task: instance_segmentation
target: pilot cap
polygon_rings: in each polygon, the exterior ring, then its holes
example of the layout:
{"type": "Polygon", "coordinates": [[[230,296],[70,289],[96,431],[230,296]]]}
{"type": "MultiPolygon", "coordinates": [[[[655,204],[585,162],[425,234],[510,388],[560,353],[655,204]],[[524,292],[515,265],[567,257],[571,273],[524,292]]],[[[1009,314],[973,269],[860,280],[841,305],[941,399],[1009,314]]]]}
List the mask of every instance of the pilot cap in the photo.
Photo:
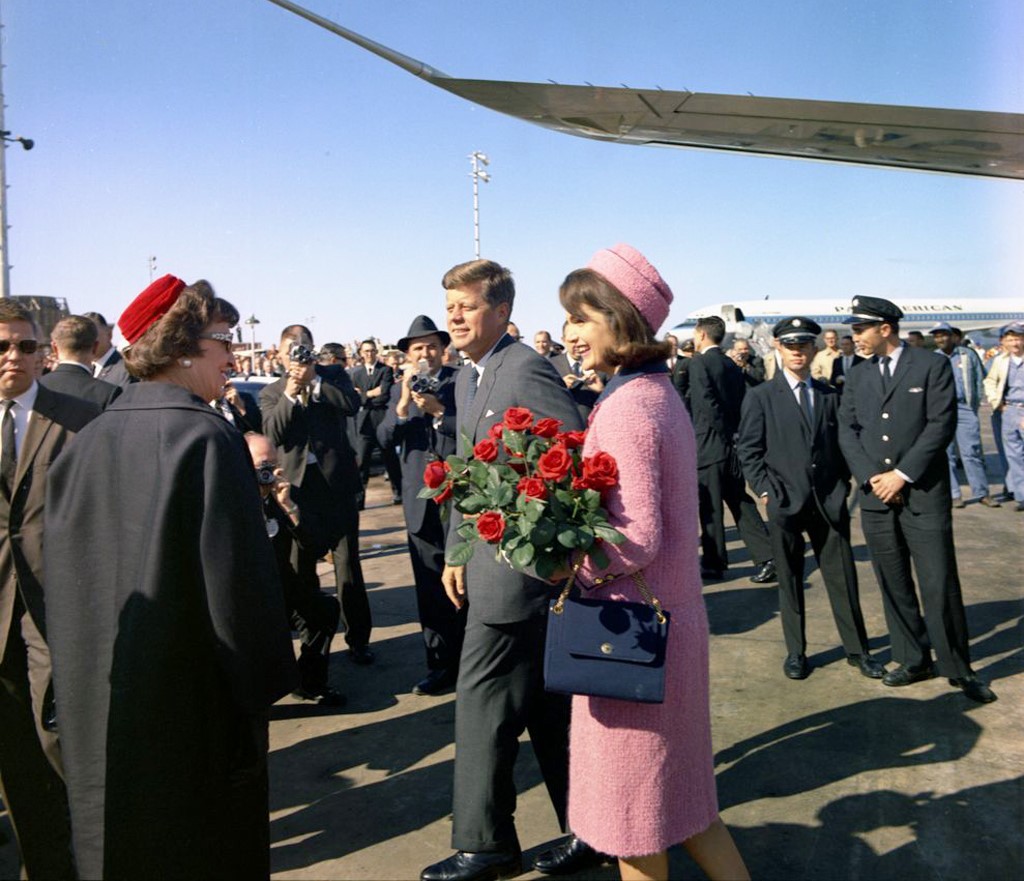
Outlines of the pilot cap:
{"type": "Polygon", "coordinates": [[[903,318],[903,312],[892,302],[882,298],[863,296],[857,296],[851,302],[851,315],[843,320],[843,324],[854,324],[892,322],[897,322],[903,318]]]}
{"type": "Polygon", "coordinates": [[[168,274],[153,282],[136,297],[120,316],[118,323],[121,333],[129,345],[133,344],[154,324],[168,312],[186,285],[182,280],[172,275],[168,274]]]}
{"type": "Polygon", "coordinates": [[[669,305],[673,300],[672,291],[658,272],[639,251],[627,244],[620,243],[610,249],[604,249],[596,253],[586,267],[602,275],[637,308],[653,333],[657,332],[668,316],[669,305]]]}
{"type": "Polygon", "coordinates": [[[811,319],[801,316],[782,319],[773,326],[773,335],[781,344],[794,343],[802,343],[814,341],[821,332],[821,327],[811,319]]]}

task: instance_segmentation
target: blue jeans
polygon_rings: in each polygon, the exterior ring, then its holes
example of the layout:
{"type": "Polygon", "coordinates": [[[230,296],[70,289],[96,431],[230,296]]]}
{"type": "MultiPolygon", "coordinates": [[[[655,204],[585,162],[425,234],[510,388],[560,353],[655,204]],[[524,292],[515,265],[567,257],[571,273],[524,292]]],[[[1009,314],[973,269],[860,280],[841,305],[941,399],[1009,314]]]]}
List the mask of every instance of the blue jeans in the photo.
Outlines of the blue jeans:
{"type": "Polygon", "coordinates": [[[967,404],[957,404],[957,424],[955,440],[947,447],[952,497],[956,500],[962,496],[956,469],[956,450],[959,446],[960,457],[973,497],[977,499],[988,495],[988,484],[981,442],[980,423],[976,412],[967,404]]]}
{"type": "Polygon", "coordinates": [[[1007,487],[1018,502],[1024,501],[1024,428],[1021,423],[1024,419],[1024,408],[1007,405],[1002,412],[1002,441],[1008,465],[1006,479],[1007,487]]]}

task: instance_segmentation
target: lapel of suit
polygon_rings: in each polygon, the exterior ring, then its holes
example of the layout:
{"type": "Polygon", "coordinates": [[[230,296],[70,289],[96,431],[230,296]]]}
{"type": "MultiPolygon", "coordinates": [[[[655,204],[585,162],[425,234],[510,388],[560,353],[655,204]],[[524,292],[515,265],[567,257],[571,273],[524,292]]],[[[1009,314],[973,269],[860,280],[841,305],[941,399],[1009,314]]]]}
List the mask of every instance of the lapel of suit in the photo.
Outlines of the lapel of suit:
{"type": "Polygon", "coordinates": [[[491,392],[495,386],[503,364],[505,350],[515,342],[506,334],[498,343],[484,367],[483,375],[480,379],[476,394],[472,405],[467,415],[465,424],[467,432],[471,439],[475,439],[477,427],[486,410],[486,404],[491,392]]]}
{"type": "Polygon", "coordinates": [[[811,429],[808,425],[801,407],[797,401],[784,370],[779,370],[772,379],[778,403],[774,410],[778,414],[781,429],[784,436],[791,434],[789,428],[794,422],[799,425],[805,441],[809,446],[812,438],[811,429]]]}
{"type": "Polygon", "coordinates": [[[15,489],[19,486],[26,472],[30,469],[43,441],[53,426],[52,414],[54,402],[49,393],[44,387],[39,386],[36,401],[28,420],[28,425],[19,450],[15,481],[15,489]]]}
{"type": "Polygon", "coordinates": [[[812,445],[815,443],[821,430],[823,415],[823,411],[825,406],[826,396],[822,390],[822,384],[817,380],[810,380],[812,398],[813,414],[813,429],[811,433],[811,439],[812,445]]]}

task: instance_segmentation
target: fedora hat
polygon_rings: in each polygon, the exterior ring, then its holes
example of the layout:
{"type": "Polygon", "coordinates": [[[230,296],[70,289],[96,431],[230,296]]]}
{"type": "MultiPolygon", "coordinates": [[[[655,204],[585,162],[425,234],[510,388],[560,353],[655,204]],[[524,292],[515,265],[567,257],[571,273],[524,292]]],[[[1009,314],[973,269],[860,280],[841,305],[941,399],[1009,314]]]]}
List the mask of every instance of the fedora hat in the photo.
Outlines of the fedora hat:
{"type": "Polygon", "coordinates": [[[438,329],[434,323],[428,316],[420,315],[414,319],[406,336],[398,341],[397,348],[404,353],[408,351],[409,346],[414,339],[437,334],[445,348],[449,345],[451,339],[449,333],[438,329]]]}

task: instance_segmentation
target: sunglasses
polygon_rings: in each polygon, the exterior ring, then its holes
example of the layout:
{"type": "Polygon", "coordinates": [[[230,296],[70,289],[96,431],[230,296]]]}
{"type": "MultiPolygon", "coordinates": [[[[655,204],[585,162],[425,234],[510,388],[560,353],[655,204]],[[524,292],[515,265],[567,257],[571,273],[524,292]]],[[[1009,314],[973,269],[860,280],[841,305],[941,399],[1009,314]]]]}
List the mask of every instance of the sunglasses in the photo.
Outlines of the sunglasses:
{"type": "Polygon", "coordinates": [[[39,345],[38,341],[33,339],[25,339],[15,342],[8,339],[0,339],[0,356],[5,355],[14,345],[22,354],[29,355],[34,354],[38,351],[39,345]]]}
{"type": "Polygon", "coordinates": [[[229,332],[225,332],[223,333],[215,333],[199,334],[197,338],[222,342],[230,353],[233,340],[233,335],[229,332]]]}

